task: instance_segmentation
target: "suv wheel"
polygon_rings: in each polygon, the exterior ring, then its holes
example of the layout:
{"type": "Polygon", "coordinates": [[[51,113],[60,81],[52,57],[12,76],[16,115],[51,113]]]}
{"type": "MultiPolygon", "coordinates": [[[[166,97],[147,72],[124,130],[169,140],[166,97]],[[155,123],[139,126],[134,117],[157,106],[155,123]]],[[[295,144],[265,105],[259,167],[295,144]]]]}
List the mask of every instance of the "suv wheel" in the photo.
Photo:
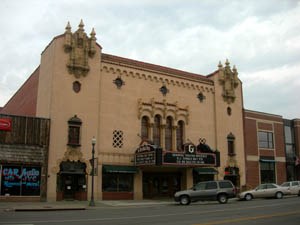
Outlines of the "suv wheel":
{"type": "Polygon", "coordinates": [[[180,197],[180,204],[183,205],[189,205],[190,204],[190,200],[189,196],[185,195],[184,195],[180,197]]]}
{"type": "Polygon", "coordinates": [[[227,195],[223,194],[220,194],[218,197],[218,202],[222,204],[228,203],[227,202],[228,200],[227,195]]]}
{"type": "Polygon", "coordinates": [[[278,199],[282,199],[283,197],[283,193],[282,192],[278,192],[275,194],[275,198],[278,199]]]}

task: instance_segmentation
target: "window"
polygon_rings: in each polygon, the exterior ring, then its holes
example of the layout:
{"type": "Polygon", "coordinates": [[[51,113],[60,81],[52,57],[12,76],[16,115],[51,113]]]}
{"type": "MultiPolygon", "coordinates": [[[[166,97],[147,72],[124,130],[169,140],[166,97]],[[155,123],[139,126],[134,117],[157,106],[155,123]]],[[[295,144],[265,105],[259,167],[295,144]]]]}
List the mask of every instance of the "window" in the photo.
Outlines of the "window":
{"type": "Polygon", "coordinates": [[[165,140],[165,150],[170,151],[168,150],[172,150],[172,119],[171,117],[167,117],[166,121],[165,140]]]}
{"type": "Polygon", "coordinates": [[[103,176],[103,181],[102,188],[103,192],[132,192],[133,190],[133,174],[115,173],[104,173],[103,176]]]}
{"type": "Polygon", "coordinates": [[[159,115],[156,115],[154,119],[153,135],[153,141],[155,145],[160,146],[160,133],[161,133],[160,131],[161,119],[159,115]]]}
{"type": "Polygon", "coordinates": [[[261,183],[276,183],[275,174],[275,163],[273,162],[260,162],[260,167],[261,183]]]}
{"type": "Polygon", "coordinates": [[[293,127],[288,126],[284,126],[285,142],[289,144],[293,144],[294,142],[294,138],[293,134],[294,132],[292,128],[293,127]]]}
{"type": "Polygon", "coordinates": [[[179,121],[178,124],[176,131],[176,139],[177,151],[183,151],[183,139],[184,127],[184,123],[183,121],[179,121]]]}
{"type": "Polygon", "coordinates": [[[41,172],[41,168],[33,166],[22,166],[2,165],[1,182],[1,195],[24,196],[40,196],[41,172]]]}
{"type": "Polygon", "coordinates": [[[230,182],[224,181],[220,181],[219,184],[220,188],[233,188],[232,184],[230,182]]]}
{"type": "Polygon", "coordinates": [[[195,190],[205,190],[206,184],[207,183],[197,183],[194,187],[195,190]]]}
{"type": "Polygon", "coordinates": [[[141,127],[141,136],[142,140],[147,140],[149,137],[149,118],[145,116],[143,118],[142,116],[141,127]]]}
{"type": "Polygon", "coordinates": [[[208,182],[206,185],[206,189],[205,187],[206,190],[217,189],[217,183],[215,182],[208,182]]]}
{"type": "Polygon", "coordinates": [[[113,133],[113,147],[116,148],[122,148],[123,146],[123,131],[119,130],[114,130],[113,133]]]}
{"type": "Polygon", "coordinates": [[[259,148],[273,149],[274,147],[273,137],[273,133],[269,132],[260,131],[258,132],[259,144],[259,148]]]}
{"type": "Polygon", "coordinates": [[[73,147],[80,146],[80,132],[82,121],[75,115],[74,117],[70,118],[70,120],[68,122],[68,145],[73,146],[73,147]]]}
{"type": "Polygon", "coordinates": [[[235,136],[231,133],[227,136],[228,150],[228,155],[230,156],[234,156],[235,154],[235,150],[234,146],[235,136]]]}

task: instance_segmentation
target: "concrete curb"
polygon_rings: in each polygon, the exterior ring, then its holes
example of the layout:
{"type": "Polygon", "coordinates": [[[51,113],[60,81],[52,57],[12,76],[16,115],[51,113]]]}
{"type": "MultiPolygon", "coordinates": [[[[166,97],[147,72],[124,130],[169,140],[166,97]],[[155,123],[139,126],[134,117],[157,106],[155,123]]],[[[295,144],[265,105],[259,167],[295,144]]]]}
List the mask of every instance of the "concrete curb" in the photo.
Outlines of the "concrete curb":
{"type": "Polygon", "coordinates": [[[59,208],[55,207],[54,208],[50,207],[46,207],[42,208],[15,208],[11,210],[18,212],[25,211],[54,211],[71,210],[86,210],[86,208],[84,207],[63,207],[59,208]]]}

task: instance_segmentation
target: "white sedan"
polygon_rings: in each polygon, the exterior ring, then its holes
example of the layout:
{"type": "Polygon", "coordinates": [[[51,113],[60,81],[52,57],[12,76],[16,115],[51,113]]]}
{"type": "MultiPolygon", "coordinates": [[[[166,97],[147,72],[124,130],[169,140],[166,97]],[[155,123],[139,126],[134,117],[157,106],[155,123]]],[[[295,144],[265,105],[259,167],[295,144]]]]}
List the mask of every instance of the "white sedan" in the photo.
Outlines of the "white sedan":
{"type": "Polygon", "coordinates": [[[254,198],[274,198],[279,199],[283,198],[283,196],[290,193],[289,191],[278,185],[273,183],[265,183],[267,184],[262,184],[255,188],[256,189],[245,191],[243,192],[238,195],[239,199],[247,200],[248,201],[253,199],[254,198]]]}
{"type": "Polygon", "coordinates": [[[285,183],[281,184],[281,188],[282,186],[286,191],[290,191],[290,194],[295,195],[296,195],[300,196],[300,181],[290,181],[288,182],[283,182],[285,183]]]}

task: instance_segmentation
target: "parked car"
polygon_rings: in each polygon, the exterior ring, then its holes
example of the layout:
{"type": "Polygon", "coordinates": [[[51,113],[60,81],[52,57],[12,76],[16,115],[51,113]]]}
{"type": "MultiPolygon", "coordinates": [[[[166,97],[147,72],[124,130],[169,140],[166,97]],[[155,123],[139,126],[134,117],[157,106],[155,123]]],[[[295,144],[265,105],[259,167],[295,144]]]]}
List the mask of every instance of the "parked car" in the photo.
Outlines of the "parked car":
{"type": "Polygon", "coordinates": [[[281,184],[281,188],[282,187],[288,192],[289,190],[290,194],[295,195],[296,195],[300,196],[300,181],[290,181],[288,182],[283,182],[285,183],[281,184]]]}
{"type": "Polygon", "coordinates": [[[228,180],[222,180],[220,181],[212,181],[200,182],[195,185],[191,188],[187,190],[180,191],[175,193],[174,198],[175,201],[180,203],[182,205],[189,205],[191,202],[202,201],[208,200],[206,201],[216,200],[220,203],[223,204],[227,203],[228,199],[230,198],[234,198],[236,195],[236,189],[232,182],[228,180]]]}
{"type": "Polygon", "coordinates": [[[278,185],[273,183],[265,183],[267,184],[262,184],[257,187],[254,189],[246,191],[243,192],[238,195],[239,199],[247,200],[248,201],[253,199],[254,198],[274,198],[279,199],[283,198],[284,195],[289,194],[289,191],[278,185]]]}

